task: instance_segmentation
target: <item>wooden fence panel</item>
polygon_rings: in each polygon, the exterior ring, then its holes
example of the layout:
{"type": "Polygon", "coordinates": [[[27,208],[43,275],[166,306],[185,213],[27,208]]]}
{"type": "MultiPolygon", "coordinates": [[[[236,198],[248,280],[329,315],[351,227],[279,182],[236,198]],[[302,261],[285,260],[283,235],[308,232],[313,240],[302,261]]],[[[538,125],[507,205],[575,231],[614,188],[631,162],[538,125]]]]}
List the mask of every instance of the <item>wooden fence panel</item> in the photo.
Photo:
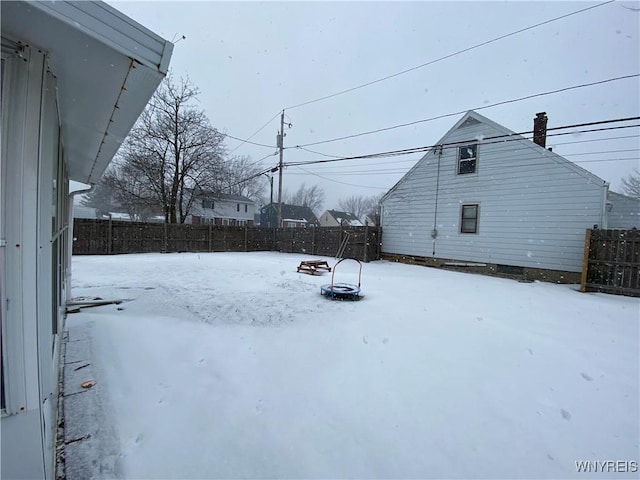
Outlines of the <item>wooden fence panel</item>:
{"type": "Polygon", "coordinates": [[[585,261],[583,265],[583,270],[581,290],[608,293],[631,296],[640,296],[640,231],[635,229],[631,230],[600,230],[587,230],[585,242],[585,261]]]}
{"type": "Polygon", "coordinates": [[[108,254],[170,252],[276,251],[335,257],[343,240],[348,240],[342,257],[356,258],[362,261],[378,260],[380,256],[380,229],[376,227],[325,227],[288,229],[203,225],[190,225],[132,222],[90,219],[75,219],[74,224],[74,236],[73,253],[77,255],[88,254],[108,254]]]}

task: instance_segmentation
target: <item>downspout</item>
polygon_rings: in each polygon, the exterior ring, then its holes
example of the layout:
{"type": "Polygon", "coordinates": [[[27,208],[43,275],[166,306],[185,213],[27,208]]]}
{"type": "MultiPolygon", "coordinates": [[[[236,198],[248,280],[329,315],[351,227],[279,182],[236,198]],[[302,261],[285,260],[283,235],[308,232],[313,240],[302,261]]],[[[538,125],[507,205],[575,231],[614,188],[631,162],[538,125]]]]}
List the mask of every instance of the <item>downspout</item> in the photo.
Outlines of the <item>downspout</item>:
{"type": "Polygon", "coordinates": [[[74,218],[73,214],[74,200],[76,195],[89,193],[95,188],[95,184],[90,184],[89,188],[73,191],[68,194],[68,231],[67,254],[66,263],[67,261],[66,270],[66,277],[65,281],[66,285],[66,302],[69,302],[71,298],[71,264],[73,245],[74,218]]]}
{"type": "Polygon", "coordinates": [[[600,228],[604,230],[608,229],[608,214],[607,207],[608,195],[608,191],[610,184],[605,181],[603,185],[603,199],[602,204],[600,224],[600,228]]]}
{"type": "Polygon", "coordinates": [[[438,234],[437,227],[438,195],[439,197],[439,181],[441,158],[443,150],[443,146],[441,144],[437,147],[438,151],[437,176],[436,183],[435,201],[434,216],[433,228],[431,234],[433,240],[432,245],[432,258],[436,259],[435,258],[436,243],[436,239],[438,234]]]}

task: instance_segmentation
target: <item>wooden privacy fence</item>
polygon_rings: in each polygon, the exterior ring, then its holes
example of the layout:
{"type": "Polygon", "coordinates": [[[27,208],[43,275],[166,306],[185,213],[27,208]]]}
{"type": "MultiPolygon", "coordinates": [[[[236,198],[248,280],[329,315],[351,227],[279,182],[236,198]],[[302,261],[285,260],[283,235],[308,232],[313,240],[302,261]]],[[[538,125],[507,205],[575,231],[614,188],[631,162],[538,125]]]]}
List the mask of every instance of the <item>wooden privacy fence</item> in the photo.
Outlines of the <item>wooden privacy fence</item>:
{"type": "Polygon", "coordinates": [[[581,291],[601,292],[615,294],[640,297],[640,230],[596,230],[587,230],[585,238],[585,247],[581,286],[581,291]]]}
{"type": "Polygon", "coordinates": [[[342,257],[356,258],[365,262],[380,259],[380,228],[374,227],[267,228],[130,222],[93,219],[74,219],[74,230],[73,255],[82,255],[166,252],[275,251],[334,257],[341,245],[345,242],[345,249],[342,257]]]}

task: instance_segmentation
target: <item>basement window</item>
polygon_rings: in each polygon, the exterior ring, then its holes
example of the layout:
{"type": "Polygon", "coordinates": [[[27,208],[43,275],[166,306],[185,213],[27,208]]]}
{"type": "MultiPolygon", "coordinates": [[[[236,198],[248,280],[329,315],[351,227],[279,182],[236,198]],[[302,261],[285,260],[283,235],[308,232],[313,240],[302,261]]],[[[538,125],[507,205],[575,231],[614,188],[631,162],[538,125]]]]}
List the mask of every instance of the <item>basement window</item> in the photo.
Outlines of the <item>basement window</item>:
{"type": "Polygon", "coordinates": [[[461,146],[458,149],[458,174],[468,174],[476,172],[477,160],[477,144],[471,144],[467,145],[461,146]]]}
{"type": "Polygon", "coordinates": [[[477,233],[478,229],[478,220],[479,204],[468,204],[462,205],[461,220],[461,226],[460,233],[469,233],[473,234],[477,233]]]}

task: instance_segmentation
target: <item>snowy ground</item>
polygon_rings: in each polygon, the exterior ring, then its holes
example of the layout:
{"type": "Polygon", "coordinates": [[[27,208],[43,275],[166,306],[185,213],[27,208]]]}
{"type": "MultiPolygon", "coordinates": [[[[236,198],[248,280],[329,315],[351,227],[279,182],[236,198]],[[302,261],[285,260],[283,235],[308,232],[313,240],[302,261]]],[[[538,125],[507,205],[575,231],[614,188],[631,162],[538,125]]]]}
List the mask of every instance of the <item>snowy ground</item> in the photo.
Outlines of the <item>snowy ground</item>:
{"type": "MultiPolygon", "coordinates": [[[[67,318],[68,329],[89,331],[93,370],[103,415],[109,422],[106,444],[115,445],[117,467],[101,476],[118,475],[128,478],[638,478],[638,472],[614,473],[577,473],[575,461],[621,461],[614,469],[630,471],[639,459],[639,300],[601,294],[580,294],[575,286],[529,283],[385,262],[363,264],[361,302],[331,302],[320,295],[320,285],[330,282],[330,273],[315,277],[296,273],[296,265],[309,256],[268,253],[159,254],[73,257],[73,296],[129,299],[123,304],[86,309],[67,318]]],[[[357,263],[342,262],[335,281],[357,282],[357,263]]]]}

